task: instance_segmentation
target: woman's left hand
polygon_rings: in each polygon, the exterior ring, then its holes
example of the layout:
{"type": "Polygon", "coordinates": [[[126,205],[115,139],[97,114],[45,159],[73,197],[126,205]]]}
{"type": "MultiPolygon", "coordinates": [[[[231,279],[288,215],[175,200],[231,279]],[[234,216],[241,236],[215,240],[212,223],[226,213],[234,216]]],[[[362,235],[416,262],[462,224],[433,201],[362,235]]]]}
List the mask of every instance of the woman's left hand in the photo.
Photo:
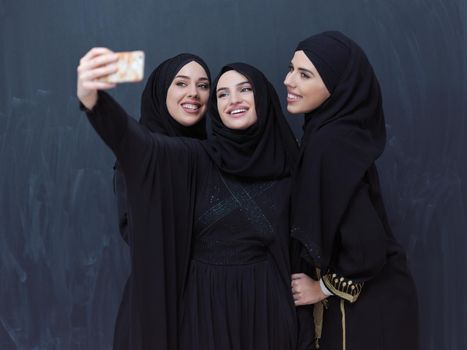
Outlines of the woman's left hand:
{"type": "Polygon", "coordinates": [[[292,274],[292,280],[291,284],[294,301],[296,306],[306,305],[318,303],[328,297],[322,292],[319,281],[316,281],[307,275],[303,273],[297,274],[292,274]]]}

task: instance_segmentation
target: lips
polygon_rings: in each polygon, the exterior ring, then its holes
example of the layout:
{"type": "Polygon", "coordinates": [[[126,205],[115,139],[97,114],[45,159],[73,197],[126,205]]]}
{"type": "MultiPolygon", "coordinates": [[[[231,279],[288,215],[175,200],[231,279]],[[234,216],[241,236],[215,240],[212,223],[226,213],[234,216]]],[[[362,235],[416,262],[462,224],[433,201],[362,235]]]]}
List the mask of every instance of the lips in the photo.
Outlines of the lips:
{"type": "Polygon", "coordinates": [[[287,97],[287,102],[289,103],[293,103],[298,101],[302,99],[302,96],[294,94],[290,92],[288,92],[287,97]]]}
{"type": "Polygon", "coordinates": [[[201,104],[194,102],[185,102],[181,104],[181,105],[184,111],[188,113],[195,114],[200,110],[201,106],[201,104]]]}
{"type": "Polygon", "coordinates": [[[238,118],[243,116],[247,113],[249,109],[248,107],[245,107],[241,106],[243,107],[238,107],[232,108],[226,111],[230,116],[234,118],[238,118]]]}

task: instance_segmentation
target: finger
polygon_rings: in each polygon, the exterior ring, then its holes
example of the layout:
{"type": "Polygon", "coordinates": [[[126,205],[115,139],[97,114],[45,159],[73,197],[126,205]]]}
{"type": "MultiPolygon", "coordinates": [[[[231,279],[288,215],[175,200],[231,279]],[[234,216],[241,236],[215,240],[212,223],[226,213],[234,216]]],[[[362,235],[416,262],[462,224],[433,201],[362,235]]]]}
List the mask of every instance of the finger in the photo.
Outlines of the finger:
{"type": "Polygon", "coordinates": [[[82,72],[79,73],[79,77],[78,79],[82,82],[88,81],[92,81],[109,75],[118,71],[118,66],[116,65],[109,65],[102,67],[93,69],[82,72]]]}
{"type": "Polygon", "coordinates": [[[104,47],[94,47],[85,54],[81,59],[82,60],[87,61],[85,60],[89,60],[97,56],[105,54],[113,53],[114,52],[109,49],[104,47]]]}
{"type": "Polygon", "coordinates": [[[118,56],[113,54],[106,54],[93,58],[93,59],[81,62],[79,66],[78,67],[78,73],[84,72],[98,68],[107,66],[116,63],[118,60],[118,56]]]}
{"type": "Polygon", "coordinates": [[[305,303],[299,300],[295,300],[297,301],[294,301],[295,306],[301,306],[305,305],[305,303]]]}
{"type": "Polygon", "coordinates": [[[82,84],[85,89],[94,90],[105,90],[110,89],[116,87],[116,84],[112,83],[103,82],[97,81],[89,81],[82,84]]]}
{"type": "Polygon", "coordinates": [[[301,289],[300,284],[296,282],[295,281],[292,287],[292,291],[300,291],[301,289]]]}
{"type": "Polygon", "coordinates": [[[296,273],[298,274],[292,274],[291,276],[293,281],[294,280],[295,280],[303,278],[303,276],[306,274],[300,273],[296,273]]]}

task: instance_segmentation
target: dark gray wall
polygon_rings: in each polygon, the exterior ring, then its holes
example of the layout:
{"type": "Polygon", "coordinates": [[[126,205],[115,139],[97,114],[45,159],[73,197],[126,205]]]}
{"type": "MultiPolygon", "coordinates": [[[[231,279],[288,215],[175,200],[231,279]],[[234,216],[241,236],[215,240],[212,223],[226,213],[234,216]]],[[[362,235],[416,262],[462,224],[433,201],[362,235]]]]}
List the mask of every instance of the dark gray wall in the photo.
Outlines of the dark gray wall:
{"type": "MultiPolygon", "coordinates": [[[[195,52],[206,58],[215,73],[223,63],[240,60],[255,64],[267,74],[284,97],[282,82],[293,48],[299,40],[313,33],[328,29],[342,30],[359,42],[372,61],[383,88],[389,138],[386,150],[379,164],[385,198],[395,233],[406,248],[419,291],[423,350],[467,349],[467,253],[467,202],[466,48],[467,2],[462,0],[293,0],[170,0],[99,0],[61,1],[0,0],[0,349],[110,349],[114,321],[122,287],[128,272],[128,252],[117,231],[111,182],[113,158],[79,111],[75,97],[76,69],[79,59],[91,46],[102,45],[117,50],[144,49],[147,56],[147,73],[162,60],[181,51],[195,52]]],[[[144,84],[119,86],[112,94],[134,115],[138,116],[139,98],[144,84]]],[[[290,121],[299,133],[301,118],[291,117],[290,121]]]]}

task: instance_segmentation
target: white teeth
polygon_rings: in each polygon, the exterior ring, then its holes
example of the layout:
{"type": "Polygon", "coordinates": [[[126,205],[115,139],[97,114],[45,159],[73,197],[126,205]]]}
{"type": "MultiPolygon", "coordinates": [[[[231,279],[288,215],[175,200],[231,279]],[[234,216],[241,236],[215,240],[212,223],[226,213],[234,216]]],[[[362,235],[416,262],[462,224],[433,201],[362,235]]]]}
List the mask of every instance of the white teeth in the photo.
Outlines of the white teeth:
{"type": "Polygon", "coordinates": [[[182,107],[193,110],[195,110],[199,109],[199,106],[198,105],[190,104],[182,104],[182,107]]]}
{"type": "Polygon", "coordinates": [[[300,97],[296,95],[290,93],[289,92],[287,96],[288,98],[289,99],[294,100],[298,100],[300,97]]]}
{"type": "Polygon", "coordinates": [[[247,111],[247,109],[243,108],[239,109],[236,109],[230,112],[230,114],[235,114],[242,113],[247,111]]]}

